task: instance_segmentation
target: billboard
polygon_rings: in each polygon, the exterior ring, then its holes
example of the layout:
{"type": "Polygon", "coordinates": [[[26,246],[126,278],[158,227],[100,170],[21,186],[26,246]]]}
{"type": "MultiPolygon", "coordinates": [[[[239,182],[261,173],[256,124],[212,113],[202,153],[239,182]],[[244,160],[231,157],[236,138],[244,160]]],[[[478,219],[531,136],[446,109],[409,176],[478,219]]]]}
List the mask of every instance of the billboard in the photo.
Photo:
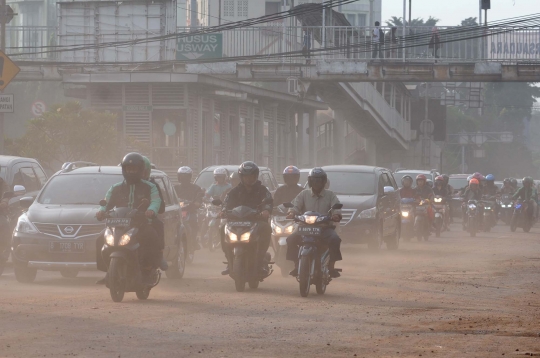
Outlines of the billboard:
{"type": "Polygon", "coordinates": [[[503,29],[494,29],[491,34],[487,37],[487,53],[489,59],[532,59],[536,60],[540,59],[540,29],[536,30],[522,30],[503,32],[503,29]]]}

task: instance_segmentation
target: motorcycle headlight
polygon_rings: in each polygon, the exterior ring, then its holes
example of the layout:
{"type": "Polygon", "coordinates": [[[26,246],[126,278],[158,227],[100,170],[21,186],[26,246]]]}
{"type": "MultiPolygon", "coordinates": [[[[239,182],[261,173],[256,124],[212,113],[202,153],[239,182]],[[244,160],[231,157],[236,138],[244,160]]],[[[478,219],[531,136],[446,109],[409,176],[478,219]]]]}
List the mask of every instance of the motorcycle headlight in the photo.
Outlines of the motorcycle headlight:
{"type": "Polygon", "coordinates": [[[134,232],[134,229],[131,229],[123,235],[122,236],[119,242],[119,246],[123,246],[128,245],[134,232]]]}
{"type": "Polygon", "coordinates": [[[485,207],[486,210],[491,210],[491,207],[485,207]]]}
{"type": "Polygon", "coordinates": [[[240,237],[240,241],[244,242],[248,242],[250,239],[251,232],[247,232],[243,234],[240,237]]]}
{"type": "Polygon", "coordinates": [[[377,212],[377,208],[375,207],[368,209],[362,211],[358,216],[359,218],[364,219],[371,219],[376,217],[377,212]]]}
{"type": "Polygon", "coordinates": [[[434,198],[434,202],[437,203],[441,203],[442,202],[442,198],[434,198]]]}
{"type": "Polygon", "coordinates": [[[286,227],[285,230],[286,233],[292,233],[294,229],[294,225],[290,225],[286,227]]]}
{"type": "Polygon", "coordinates": [[[109,228],[107,228],[104,235],[105,236],[105,240],[108,246],[114,246],[114,236],[112,232],[109,228]]]}
{"type": "Polygon", "coordinates": [[[408,218],[407,217],[409,216],[409,212],[405,211],[402,211],[402,217],[408,218]]]}
{"type": "Polygon", "coordinates": [[[231,242],[235,242],[238,241],[238,237],[235,233],[229,232],[229,237],[231,242]]]}
{"type": "Polygon", "coordinates": [[[36,227],[31,223],[26,214],[22,214],[18,219],[15,231],[22,233],[30,234],[34,234],[38,233],[38,231],[36,227]]]}
{"type": "Polygon", "coordinates": [[[468,208],[469,206],[469,209],[476,209],[476,205],[472,204],[469,204],[468,208]]]}
{"type": "Polygon", "coordinates": [[[317,221],[318,217],[316,216],[312,216],[304,215],[304,221],[308,224],[313,224],[317,221]]]}
{"type": "Polygon", "coordinates": [[[283,232],[282,228],[276,225],[275,225],[274,229],[276,234],[281,234],[283,232]]]}

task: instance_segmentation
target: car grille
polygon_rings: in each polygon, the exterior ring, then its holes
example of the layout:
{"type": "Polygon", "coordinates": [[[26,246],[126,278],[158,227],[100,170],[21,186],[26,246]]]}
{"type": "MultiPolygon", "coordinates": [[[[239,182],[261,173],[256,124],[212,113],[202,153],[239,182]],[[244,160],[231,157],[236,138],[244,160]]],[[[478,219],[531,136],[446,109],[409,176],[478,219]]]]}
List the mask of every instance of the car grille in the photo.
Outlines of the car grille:
{"type": "Polygon", "coordinates": [[[342,209],[341,211],[342,217],[342,221],[340,222],[340,226],[344,226],[348,224],[354,217],[356,213],[357,210],[355,209],[342,209]]]}
{"type": "Polygon", "coordinates": [[[87,225],[73,224],[72,225],[66,224],[60,225],[56,224],[42,223],[37,223],[33,222],[34,226],[42,233],[48,235],[54,236],[60,238],[77,238],[85,236],[94,235],[98,234],[105,228],[105,224],[91,224],[87,225]]]}

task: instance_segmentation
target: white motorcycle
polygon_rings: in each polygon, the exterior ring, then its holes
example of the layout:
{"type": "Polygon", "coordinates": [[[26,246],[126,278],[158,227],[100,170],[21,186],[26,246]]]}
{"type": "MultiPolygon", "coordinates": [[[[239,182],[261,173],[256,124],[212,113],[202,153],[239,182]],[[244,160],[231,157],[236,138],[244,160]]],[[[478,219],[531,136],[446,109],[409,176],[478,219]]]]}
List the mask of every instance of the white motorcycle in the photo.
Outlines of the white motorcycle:
{"type": "Polygon", "coordinates": [[[287,210],[282,204],[273,209],[273,215],[271,220],[272,234],[272,239],[271,241],[274,252],[274,260],[276,264],[280,269],[283,277],[287,277],[289,273],[294,267],[294,262],[286,260],[287,244],[286,240],[296,229],[299,225],[292,219],[287,219],[287,210]]]}

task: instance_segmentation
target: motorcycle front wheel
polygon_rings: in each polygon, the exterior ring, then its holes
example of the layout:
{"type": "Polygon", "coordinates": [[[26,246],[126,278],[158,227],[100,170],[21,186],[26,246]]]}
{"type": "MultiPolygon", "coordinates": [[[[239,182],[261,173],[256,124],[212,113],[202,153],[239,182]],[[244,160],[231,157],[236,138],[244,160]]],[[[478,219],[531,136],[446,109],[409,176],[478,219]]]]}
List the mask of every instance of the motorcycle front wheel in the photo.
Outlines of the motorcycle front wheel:
{"type": "Polygon", "coordinates": [[[475,237],[476,235],[476,229],[477,231],[476,225],[476,221],[474,219],[470,218],[469,221],[469,232],[471,237],[475,237]]]}
{"type": "Polygon", "coordinates": [[[299,285],[300,293],[302,297],[307,297],[309,294],[311,283],[311,261],[310,257],[306,256],[302,256],[300,260],[299,267],[299,285]]]}
{"type": "Polygon", "coordinates": [[[126,265],[125,261],[115,257],[111,258],[111,259],[108,271],[108,281],[110,292],[111,297],[114,302],[120,302],[123,300],[125,292],[126,265]]]}
{"type": "Polygon", "coordinates": [[[513,215],[511,219],[510,226],[510,228],[511,232],[515,232],[517,228],[517,219],[515,215],[513,215]]]}
{"type": "Polygon", "coordinates": [[[245,289],[244,269],[245,263],[245,257],[246,256],[242,255],[234,258],[233,267],[233,271],[236,291],[239,292],[243,292],[245,289]]]}

